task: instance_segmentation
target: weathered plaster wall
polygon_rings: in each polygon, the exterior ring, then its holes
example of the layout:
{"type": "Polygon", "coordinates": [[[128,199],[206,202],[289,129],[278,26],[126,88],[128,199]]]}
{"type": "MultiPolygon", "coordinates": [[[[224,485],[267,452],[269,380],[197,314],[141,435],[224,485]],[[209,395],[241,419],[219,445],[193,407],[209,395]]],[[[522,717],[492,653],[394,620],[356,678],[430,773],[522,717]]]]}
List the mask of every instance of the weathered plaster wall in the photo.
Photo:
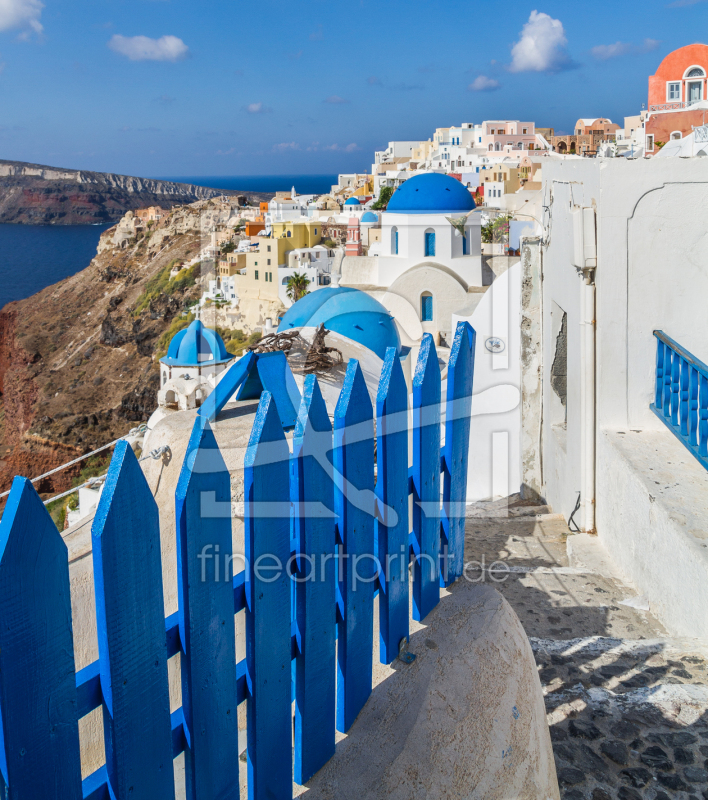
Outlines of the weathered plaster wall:
{"type": "Polygon", "coordinates": [[[520,387],[521,383],[521,331],[519,311],[521,300],[521,264],[517,263],[497,279],[488,289],[470,316],[453,315],[453,330],[459,320],[468,321],[477,333],[470,441],[467,502],[506,496],[518,492],[521,481],[520,433],[521,429],[520,387]],[[504,351],[497,353],[489,352],[484,343],[491,337],[500,338],[504,344],[504,351]]]}
{"type": "Polygon", "coordinates": [[[538,499],[543,496],[542,475],[541,437],[542,423],[542,393],[541,389],[542,373],[542,297],[540,276],[541,272],[541,238],[530,237],[521,240],[521,328],[520,333],[521,385],[521,494],[526,499],[538,499]]]}

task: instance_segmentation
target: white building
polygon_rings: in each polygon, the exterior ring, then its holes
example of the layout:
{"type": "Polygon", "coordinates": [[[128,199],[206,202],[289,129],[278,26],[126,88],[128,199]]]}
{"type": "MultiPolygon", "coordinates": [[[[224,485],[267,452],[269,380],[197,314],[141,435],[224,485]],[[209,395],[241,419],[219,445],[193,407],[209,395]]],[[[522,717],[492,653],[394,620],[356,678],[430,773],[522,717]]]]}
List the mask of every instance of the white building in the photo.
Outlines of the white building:
{"type": "Polygon", "coordinates": [[[650,609],[674,636],[708,636],[708,471],[681,439],[680,429],[670,427],[651,407],[656,404],[657,331],[662,331],[689,354],[683,366],[661,372],[659,400],[667,393],[698,429],[699,408],[706,406],[699,362],[708,362],[708,317],[704,311],[708,288],[708,250],[705,246],[705,209],[708,204],[708,158],[672,158],[551,161],[543,170],[544,242],[522,242],[525,293],[522,301],[523,427],[522,480],[526,491],[540,495],[582,531],[596,531],[598,541],[625,577],[647,600],[650,609]]]}
{"type": "Polygon", "coordinates": [[[278,268],[279,296],[284,305],[288,308],[292,305],[292,301],[287,295],[288,281],[291,276],[297,273],[306,275],[310,284],[310,292],[324,286],[331,285],[331,272],[335,257],[335,251],[327,248],[322,245],[317,245],[311,248],[299,248],[288,252],[288,265],[278,268]]]}
{"type": "Polygon", "coordinates": [[[236,279],[232,276],[218,276],[217,278],[208,280],[208,289],[203,292],[199,303],[200,306],[204,306],[209,301],[216,303],[225,303],[233,306],[237,305],[239,299],[236,287],[236,279]]]}

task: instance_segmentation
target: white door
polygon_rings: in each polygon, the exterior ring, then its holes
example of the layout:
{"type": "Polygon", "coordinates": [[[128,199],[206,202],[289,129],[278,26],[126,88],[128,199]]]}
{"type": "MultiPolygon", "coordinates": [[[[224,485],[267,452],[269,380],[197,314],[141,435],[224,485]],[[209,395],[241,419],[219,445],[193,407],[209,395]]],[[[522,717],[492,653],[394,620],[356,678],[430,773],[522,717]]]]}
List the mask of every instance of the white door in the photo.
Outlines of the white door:
{"type": "Polygon", "coordinates": [[[700,101],[702,98],[702,84],[701,80],[696,82],[692,82],[688,84],[688,103],[691,104],[700,101]]]}

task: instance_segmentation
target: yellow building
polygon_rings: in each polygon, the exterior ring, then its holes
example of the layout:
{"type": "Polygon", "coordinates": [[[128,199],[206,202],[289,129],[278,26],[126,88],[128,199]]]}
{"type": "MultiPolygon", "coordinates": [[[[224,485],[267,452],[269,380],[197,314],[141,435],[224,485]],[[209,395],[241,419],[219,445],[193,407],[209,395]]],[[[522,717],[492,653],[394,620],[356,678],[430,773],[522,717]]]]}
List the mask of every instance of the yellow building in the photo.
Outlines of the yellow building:
{"type": "Polygon", "coordinates": [[[247,254],[243,253],[231,252],[226,255],[225,259],[221,259],[218,263],[217,274],[221,277],[227,277],[232,276],[247,268],[247,254]]]}
{"type": "Polygon", "coordinates": [[[418,147],[413,148],[411,156],[411,161],[419,163],[422,162],[427,161],[431,153],[437,146],[430,140],[426,140],[428,141],[420,142],[418,147]]]}
{"type": "Polygon", "coordinates": [[[245,254],[246,263],[244,275],[241,270],[233,275],[239,298],[257,298],[265,300],[278,300],[279,291],[278,266],[287,266],[288,260],[287,253],[292,250],[313,247],[322,241],[320,220],[313,219],[305,221],[294,221],[274,222],[271,227],[271,237],[257,237],[259,241],[259,251],[245,254]]]}

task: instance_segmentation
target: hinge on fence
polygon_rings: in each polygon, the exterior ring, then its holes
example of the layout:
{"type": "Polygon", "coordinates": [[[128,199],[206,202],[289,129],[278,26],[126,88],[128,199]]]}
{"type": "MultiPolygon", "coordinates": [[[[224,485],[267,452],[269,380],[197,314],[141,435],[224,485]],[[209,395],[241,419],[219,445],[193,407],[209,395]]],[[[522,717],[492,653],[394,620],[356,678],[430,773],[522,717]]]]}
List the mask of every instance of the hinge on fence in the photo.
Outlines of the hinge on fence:
{"type": "Polygon", "coordinates": [[[409,651],[409,641],[407,637],[404,637],[400,640],[399,645],[398,660],[407,665],[411,664],[416,659],[416,655],[409,651]]]}

